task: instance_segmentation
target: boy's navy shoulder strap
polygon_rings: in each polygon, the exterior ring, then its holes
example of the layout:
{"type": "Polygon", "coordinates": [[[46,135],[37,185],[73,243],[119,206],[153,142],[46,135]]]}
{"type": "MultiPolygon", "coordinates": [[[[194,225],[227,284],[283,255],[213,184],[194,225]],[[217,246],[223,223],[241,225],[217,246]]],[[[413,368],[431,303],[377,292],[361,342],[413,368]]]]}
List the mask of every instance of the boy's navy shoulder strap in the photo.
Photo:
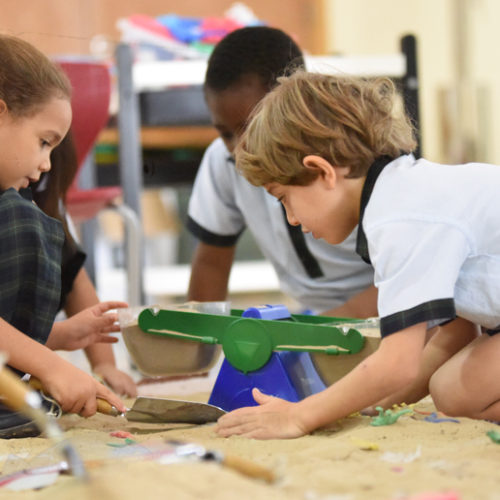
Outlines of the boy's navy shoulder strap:
{"type": "Polygon", "coordinates": [[[292,226],[288,221],[285,208],[282,206],[284,218],[291,241],[295,251],[306,272],[310,278],[319,278],[325,275],[324,274],[319,263],[310,251],[305,240],[305,238],[300,225],[296,226],[292,226]]]}
{"type": "Polygon", "coordinates": [[[361,196],[360,211],[356,247],[356,251],[366,263],[371,264],[368,248],[368,244],[362,223],[365,210],[378,177],[386,165],[395,159],[386,155],[376,159],[370,167],[369,167],[361,196]]]}

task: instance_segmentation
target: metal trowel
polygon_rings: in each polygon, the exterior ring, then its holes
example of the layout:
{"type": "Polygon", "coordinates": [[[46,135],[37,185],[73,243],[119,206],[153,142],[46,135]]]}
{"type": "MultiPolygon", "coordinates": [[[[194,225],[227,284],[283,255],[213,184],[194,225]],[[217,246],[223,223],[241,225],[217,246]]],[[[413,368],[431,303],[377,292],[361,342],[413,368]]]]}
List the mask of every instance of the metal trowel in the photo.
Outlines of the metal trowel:
{"type": "Polygon", "coordinates": [[[103,399],[98,399],[98,412],[113,416],[123,416],[129,421],[149,423],[179,423],[202,424],[217,421],[218,418],[226,413],[223,409],[206,403],[147,397],[138,397],[131,408],[122,414],[118,410],[103,399]]]}
{"type": "MultiPolygon", "coordinates": [[[[112,416],[122,416],[131,421],[149,423],[180,423],[201,424],[218,421],[216,420],[227,412],[216,406],[205,403],[149,397],[137,397],[132,407],[124,413],[120,412],[107,401],[101,398],[97,398],[97,412],[112,416]]],[[[42,383],[34,377],[31,377],[29,383],[35,389],[43,391],[42,383]]]]}

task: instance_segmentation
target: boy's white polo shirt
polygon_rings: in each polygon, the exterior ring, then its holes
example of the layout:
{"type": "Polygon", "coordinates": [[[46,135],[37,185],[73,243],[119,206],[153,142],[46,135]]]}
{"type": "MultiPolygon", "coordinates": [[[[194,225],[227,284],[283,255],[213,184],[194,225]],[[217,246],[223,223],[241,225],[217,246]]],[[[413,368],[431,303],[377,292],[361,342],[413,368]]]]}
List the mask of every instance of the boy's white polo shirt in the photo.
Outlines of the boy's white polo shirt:
{"type": "Polygon", "coordinates": [[[282,291],[295,299],[304,307],[319,312],[341,305],[349,298],[373,284],[373,268],[361,260],[355,251],[356,230],[342,244],[333,246],[321,240],[316,240],[309,234],[304,235],[296,228],[300,237],[293,243],[281,204],[262,187],[255,187],[236,171],[235,164],[222,140],[218,138],[207,148],[195,180],[188,210],[188,229],[203,242],[218,246],[230,246],[236,244],[239,236],[246,227],[251,231],[264,256],[271,262],[277,273],[282,291]]]}
{"type": "Polygon", "coordinates": [[[496,329],[500,324],[500,204],[499,200],[500,166],[474,163],[463,165],[441,165],[408,155],[401,157],[378,169],[370,169],[363,192],[362,221],[358,244],[359,253],[369,258],[375,269],[375,283],[379,291],[378,305],[382,334],[387,335],[423,321],[439,323],[452,319],[457,315],[490,329],[496,329]],[[366,237],[368,254],[362,249],[363,232],[366,237]]]}

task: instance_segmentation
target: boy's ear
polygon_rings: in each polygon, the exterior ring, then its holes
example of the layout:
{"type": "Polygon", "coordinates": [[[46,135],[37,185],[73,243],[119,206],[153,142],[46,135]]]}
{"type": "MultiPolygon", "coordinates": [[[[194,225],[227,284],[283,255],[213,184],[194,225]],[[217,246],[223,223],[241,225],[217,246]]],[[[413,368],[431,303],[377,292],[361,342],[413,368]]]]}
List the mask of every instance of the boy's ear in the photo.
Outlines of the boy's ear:
{"type": "Polygon", "coordinates": [[[0,100],[0,116],[2,116],[8,113],[8,107],[5,101],[1,99],[0,100]]]}
{"type": "Polygon", "coordinates": [[[316,170],[318,177],[325,181],[329,187],[334,187],[336,183],[337,179],[337,173],[333,165],[326,160],[320,156],[316,155],[309,155],[303,158],[303,165],[309,169],[316,170]]]}

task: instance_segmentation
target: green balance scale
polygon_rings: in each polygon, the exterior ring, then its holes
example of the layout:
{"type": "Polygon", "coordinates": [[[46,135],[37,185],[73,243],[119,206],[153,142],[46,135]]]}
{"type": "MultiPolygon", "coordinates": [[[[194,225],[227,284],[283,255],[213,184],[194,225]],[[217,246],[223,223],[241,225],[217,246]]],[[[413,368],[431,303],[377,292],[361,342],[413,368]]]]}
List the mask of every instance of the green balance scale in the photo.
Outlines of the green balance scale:
{"type": "Polygon", "coordinates": [[[285,305],[267,305],[260,307],[253,307],[246,310],[231,310],[231,315],[206,314],[186,311],[145,309],[139,314],[138,321],[140,329],[149,334],[210,344],[221,344],[225,356],[208,402],[227,411],[246,406],[256,405],[251,393],[254,386],[265,393],[294,402],[324,389],[325,385],[315,369],[309,354],[319,352],[334,356],[356,354],[363,349],[365,342],[363,335],[354,327],[357,323],[362,324],[363,320],[294,314],[290,314],[285,305]]]}

